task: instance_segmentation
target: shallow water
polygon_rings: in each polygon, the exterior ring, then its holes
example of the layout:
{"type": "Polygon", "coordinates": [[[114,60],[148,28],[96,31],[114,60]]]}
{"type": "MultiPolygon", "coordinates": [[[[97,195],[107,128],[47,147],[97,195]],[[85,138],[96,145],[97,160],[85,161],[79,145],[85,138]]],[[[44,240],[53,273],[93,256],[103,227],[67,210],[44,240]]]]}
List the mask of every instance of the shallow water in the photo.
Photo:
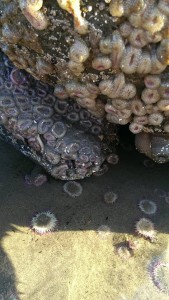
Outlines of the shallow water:
{"type": "MultiPolygon", "coordinates": [[[[1,239],[0,262],[0,300],[12,300],[16,299],[25,300],[108,300],[168,300],[169,296],[156,287],[150,275],[149,266],[152,261],[158,257],[162,260],[169,261],[169,204],[163,195],[163,191],[169,191],[168,176],[169,165],[144,164],[145,157],[139,154],[135,150],[129,151],[119,148],[119,164],[110,166],[107,173],[99,177],[93,176],[80,182],[83,188],[82,195],[72,198],[63,191],[64,182],[55,180],[49,177],[48,182],[38,187],[26,184],[23,178],[34,168],[34,164],[10,146],[0,140],[0,155],[1,159],[0,178],[0,227],[1,239]],[[30,230],[30,222],[35,213],[48,210],[55,214],[59,221],[59,230],[50,234],[39,236],[30,230]],[[142,217],[148,218],[154,223],[157,237],[153,243],[137,235],[135,231],[135,223],[142,217]],[[153,201],[158,205],[156,214],[149,216],[145,214],[139,209],[138,204],[141,199],[148,199],[153,201]],[[127,259],[118,255],[117,246],[122,245],[127,246],[129,241],[138,241],[138,246],[127,259]],[[118,194],[118,200],[112,204],[104,203],[104,194],[111,190],[118,194]]],[[[167,272],[158,279],[164,282],[167,272]]]]}

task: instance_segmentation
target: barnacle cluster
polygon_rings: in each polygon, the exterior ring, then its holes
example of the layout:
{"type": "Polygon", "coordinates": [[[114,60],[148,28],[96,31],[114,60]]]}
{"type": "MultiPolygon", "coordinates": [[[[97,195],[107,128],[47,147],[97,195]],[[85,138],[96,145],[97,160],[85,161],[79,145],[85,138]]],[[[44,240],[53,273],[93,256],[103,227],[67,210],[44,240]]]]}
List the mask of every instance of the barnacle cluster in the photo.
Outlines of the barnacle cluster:
{"type": "Polygon", "coordinates": [[[53,177],[61,179],[78,179],[86,177],[99,170],[107,155],[111,154],[109,142],[115,147],[116,141],[115,125],[108,131],[112,133],[111,143],[106,133],[110,125],[100,118],[95,118],[86,110],[78,105],[75,101],[69,100],[60,100],[53,95],[53,88],[47,84],[36,80],[29,74],[14,67],[6,56],[0,53],[0,124],[4,126],[9,134],[11,133],[16,143],[22,142],[20,149],[23,153],[25,148],[30,149],[33,158],[40,163],[43,162],[43,165],[53,177]]]}
{"type": "Polygon", "coordinates": [[[0,5],[2,13],[0,19],[0,32],[2,37],[0,41],[0,47],[18,68],[25,69],[36,78],[49,83],[55,87],[55,95],[61,100],[71,98],[97,118],[105,117],[109,122],[122,125],[129,124],[130,131],[135,134],[143,132],[169,134],[169,94],[168,89],[169,79],[167,79],[169,59],[169,9],[167,0],[132,0],[128,1],[122,0],[101,1],[57,0],[46,1],[38,0],[34,1],[28,0],[10,1],[6,2],[2,1],[0,5]]]}

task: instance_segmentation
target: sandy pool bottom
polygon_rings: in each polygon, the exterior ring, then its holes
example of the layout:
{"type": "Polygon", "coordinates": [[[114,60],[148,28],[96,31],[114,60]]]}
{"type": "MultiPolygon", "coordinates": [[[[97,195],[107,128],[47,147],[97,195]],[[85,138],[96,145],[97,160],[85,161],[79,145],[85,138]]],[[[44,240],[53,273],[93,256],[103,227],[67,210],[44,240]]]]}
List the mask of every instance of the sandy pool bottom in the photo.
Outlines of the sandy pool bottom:
{"type": "MultiPolygon", "coordinates": [[[[83,188],[81,196],[73,198],[64,193],[63,188],[64,182],[48,178],[48,182],[39,187],[25,184],[24,177],[33,168],[34,164],[10,146],[0,140],[0,157],[1,161],[0,174],[0,229],[1,239],[0,262],[0,300],[126,300],[165,300],[169,299],[166,291],[160,291],[153,281],[148,270],[150,263],[157,257],[164,257],[167,263],[169,255],[169,205],[161,195],[159,191],[169,191],[169,165],[157,165],[149,164],[147,168],[144,162],[146,158],[133,151],[119,150],[119,163],[111,167],[107,173],[100,177],[93,176],[80,182],[83,188]],[[30,222],[35,213],[48,210],[55,214],[59,221],[58,231],[42,236],[37,235],[29,229],[30,222]],[[135,224],[141,217],[148,217],[154,224],[157,231],[157,240],[153,243],[135,234],[135,224]],[[129,240],[138,241],[139,246],[129,258],[120,257],[117,253],[117,246],[129,240]],[[157,205],[157,213],[149,217],[141,212],[138,206],[139,201],[144,198],[154,201],[157,205]],[[106,204],[103,200],[105,193],[111,190],[118,194],[118,200],[113,204],[106,204]],[[106,231],[99,230],[104,224],[106,231]]],[[[169,288],[169,277],[167,271],[159,274],[159,282],[169,288]]]]}

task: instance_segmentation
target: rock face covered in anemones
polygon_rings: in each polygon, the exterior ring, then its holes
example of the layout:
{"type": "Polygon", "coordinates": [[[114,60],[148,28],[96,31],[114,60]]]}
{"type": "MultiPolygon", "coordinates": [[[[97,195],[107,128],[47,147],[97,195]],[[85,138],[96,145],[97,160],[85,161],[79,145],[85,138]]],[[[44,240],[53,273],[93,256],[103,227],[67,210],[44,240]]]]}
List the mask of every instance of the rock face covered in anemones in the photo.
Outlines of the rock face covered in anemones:
{"type": "Polygon", "coordinates": [[[80,179],[90,175],[95,172],[99,171],[102,164],[111,151],[115,150],[116,138],[115,126],[102,119],[94,117],[85,109],[81,107],[74,101],[70,99],[66,100],[59,100],[53,94],[53,88],[47,84],[36,80],[29,74],[16,68],[4,54],[0,53],[0,134],[4,136],[22,152],[43,166],[53,177],[64,180],[71,179],[80,179]]]}
{"type": "Polygon", "coordinates": [[[55,95],[61,100],[72,98],[81,106],[85,108],[96,118],[105,117],[109,122],[122,125],[129,124],[130,131],[135,134],[143,132],[161,134],[169,134],[169,80],[168,75],[169,53],[169,11],[168,0],[132,0],[128,1],[122,0],[83,1],[77,0],[54,0],[48,1],[38,0],[34,1],[28,0],[9,0],[0,2],[1,15],[0,20],[0,27],[1,37],[0,46],[3,51],[18,68],[25,69],[36,78],[53,85],[55,95]]]}
{"type": "Polygon", "coordinates": [[[17,67],[25,69],[35,77],[55,86],[55,95],[60,99],[73,98],[79,104],[97,117],[106,116],[109,122],[123,125],[129,123],[131,132],[136,134],[142,131],[155,132],[169,132],[168,118],[169,98],[168,86],[169,80],[166,75],[169,58],[169,34],[168,30],[169,18],[168,0],[162,0],[157,1],[135,0],[128,1],[120,0],[91,1],[69,0],[37,1],[25,0],[12,1],[1,1],[0,7],[2,12],[0,29],[2,36],[0,46],[17,67]]]}

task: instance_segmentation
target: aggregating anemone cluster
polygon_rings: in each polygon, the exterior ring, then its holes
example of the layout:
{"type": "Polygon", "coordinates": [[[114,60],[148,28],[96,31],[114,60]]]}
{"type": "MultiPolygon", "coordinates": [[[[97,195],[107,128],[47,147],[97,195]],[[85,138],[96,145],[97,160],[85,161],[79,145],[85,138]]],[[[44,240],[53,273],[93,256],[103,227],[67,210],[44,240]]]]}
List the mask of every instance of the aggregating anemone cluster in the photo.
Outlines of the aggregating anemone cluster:
{"type": "Polygon", "coordinates": [[[111,125],[111,141],[110,143],[108,135],[106,139],[106,132],[110,125],[100,118],[98,119],[94,117],[86,110],[81,107],[73,100],[59,100],[53,94],[53,88],[46,84],[36,80],[29,74],[14,67],[6,56],[1,53],[0,58],[0,125],[7,130],[6,137],[10,132],[13,138],[12,143],[17,144],[21,143],[19,150],[26,154],[29,152],[29,156],[43,165],[46,169],[53,177],[65,180],[71,179],[78,179],[86,177],[99,170],[103,162],[111,152],[109,142],[113,148],[116,143],[116,139],[115,126],[111,125]]]}
{"type": "MultiPolygon", "coordinates": [[[[105,0],[100,1],[86,0],[82,2],[78,0],[56,0],[46,1],[40,0],[34,1],[28,0],[1,1],[0,6],[1,13],[0,20],[0,47],[18,69],[24,69],[37,79],[54,86],[55,96],[63,102],[70,98],[98,119],[103,118],[114,124],[124,125],[129,124],[130,131],[136,135],[145,132],[148,136],[142,136],[137,148],[158,162],[166,162],[161,156],[168,156],[169,140],[163,141],[159,135],[167,136],[169,132],[169,89],[168,69],[169,59],[169,38],[168,23],[169,11],[167,0],[132,0],[128,1],[120,0],[105,0]],[[145,149],[144,146],[148,138],[152,140],[145,149]],[[158,135],[155,139],[149,136],[154,133],[158,135]],[[164,152],[162,148],[164,143],[164,152]]],[[[77,114],[70,114],[76,118],[77,114]]]]}
{"type": "Polygon", "coordinates": [[[146,132],[161,132],[161,125],[164,133],[169,133],[168,119],[169,97],[169,91],[168,87],[169,83],[169,79],[167,78],[167,74],[162,74],[161,76],[153,75],[148,75],[144,77],[144,81],[145,87],[142,91],[141,96],[141,100],[135,101],[133,107],[131,103],[131,106],[135,115],[134,118],[134,122],[130,124],[130,130],[134,133],[138,133],[142,131],[147,124],[149,127],[147,130],[145,129],[146,132]]]}

